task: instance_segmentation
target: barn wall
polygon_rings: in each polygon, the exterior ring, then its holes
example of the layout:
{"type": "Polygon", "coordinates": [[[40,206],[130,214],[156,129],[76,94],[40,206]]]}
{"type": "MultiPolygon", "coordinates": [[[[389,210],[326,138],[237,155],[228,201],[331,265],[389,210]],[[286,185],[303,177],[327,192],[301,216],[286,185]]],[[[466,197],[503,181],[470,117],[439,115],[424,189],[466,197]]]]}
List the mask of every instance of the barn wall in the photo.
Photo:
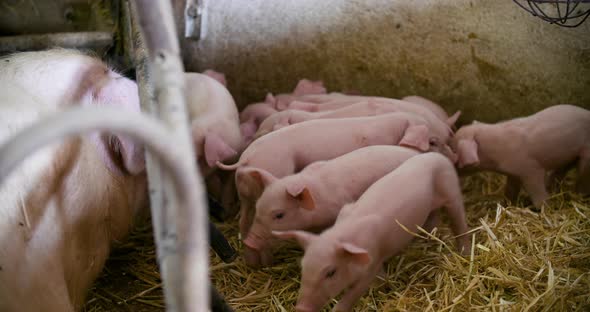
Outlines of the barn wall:
{"type": "MultiPolygon", "coordinates": [[[[548,24],[518,8],[512,1],[466,0],[307,0],[289,1],[251,0],[245,1],[207,0],[206,37],[198,42],[182,39],[186,69],[194,71],[213,68],[227,74],[231,91],[241,106],[263,98],[266,91],[279,92],[291,90],[299,78],[322,79],[330,90],[355,89],[367,94],[399,98],[411,94],[418,94],[434,99],[451,111],[464,110],[464,120],[477,118],[483,121],[492,121],[533,112],[549,105],[566,102],[590,108],[590,21],[575,29],[567,29],[548,24]]],[[[177,17],[183,17],[184,1],[173,0],[177,17]]],[[[177,18],[179,34],[184,33],[182,20],[177,18]]]]}
{"type": "Polygon", "coordinates": [[[59,32],[71,32],[97,30],[100,31],[112,31],[114,25],[112,20],[113,12],[117,7],[115,0],[26,0],[2,0],[0,3],[0,35],[41,34],[59,32]]]}

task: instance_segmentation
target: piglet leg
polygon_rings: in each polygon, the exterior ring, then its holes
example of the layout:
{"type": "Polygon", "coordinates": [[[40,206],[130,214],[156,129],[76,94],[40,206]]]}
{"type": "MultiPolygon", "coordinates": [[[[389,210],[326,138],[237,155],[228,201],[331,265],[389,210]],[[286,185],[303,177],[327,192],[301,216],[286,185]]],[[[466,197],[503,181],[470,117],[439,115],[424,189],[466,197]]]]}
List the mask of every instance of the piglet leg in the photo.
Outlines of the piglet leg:
{"type": "MultiPolygon", "coordinates": [[[[452,232],[456,235],[460,235],[470,231],[466,222],[464,203],[458,179],[455,173],[446,173],[439,176],[439,184],[441,194],[445,200],[444,204],[444,208],[450,220],[452,232]]],[[[470,254],[470,243],[468,235],[457,236],[457,249],[464,255],[470,254]]]]}
{"type": "Polygon", "coordinates": [[[575,168],[577,162],[573,162],[561,168],[555,170],[547,175],[546,184],[547,188],[551,190],[555,190],[564,179],[567,174],[569,170],[575,168]]]}
{"type": "Polygon", "coordinates": [[[262,263],[261,254],[256,250],[244,245],[243,254],[244,261],[248,266],[253,267],[259,267],[262,263]]]}
{"type": "Polygon", "coordinates": [[[341,298],[332,311],[335,312],[346,312],[351,311],[354,305],[359,299],[369,288],[371,283],[374,279],[378,272],[383,266],[383,262],[378,262],[380,263],[376,263],[371,267],[369,272],[359,280],[349,289],[343,294],[341,298]]]}
{"type": "Polygon", "coordinates": [[[440,214],[438,210],[436,211],[432,211],[425,222],[423,226],[423,229],[428,232],[431,232],[434,228],[438,226],[440,222],[440,214]]]}
{"type": "Polygon", "coordinates": [[[271,266],[273,262],[273,257],[272,250],[268,249],[263,250],[259,251],[260,261],[261,265],[265,267],[271,266]]]}
{"type": "MultiPolygon", "coordinates": [[[[450,218],[452,232],[456,235],[460,235],[466,233],[469,229],[466,222],[464,205],[460,197],[458,200],[453,200],[448,203],[445,207],[446,212],[450,218]]],[[[462,255],[466,255],[470,253],[469,235],[463,235],[458,237],[457,238],[457,248],[462,255]]]]}
{"type": "Polygon", "coordinates": [[[529,171],[528,175],[521,178],[523,186],[530,196],[532,200],[535,207],[540,210],[542,207],[545,201],[549,196],[549,195],[546,189],[545,180],[545,170],[539,168],[532,171],[529,171]]]}
{"type": "Polygon", "coordinates": [[[518,195],[520,191],[521,185],[520,181],[518,177],[508,175],[507,178],[504,194],[505,196],[510,202],[515,203],[518,197],[518,195]]]}

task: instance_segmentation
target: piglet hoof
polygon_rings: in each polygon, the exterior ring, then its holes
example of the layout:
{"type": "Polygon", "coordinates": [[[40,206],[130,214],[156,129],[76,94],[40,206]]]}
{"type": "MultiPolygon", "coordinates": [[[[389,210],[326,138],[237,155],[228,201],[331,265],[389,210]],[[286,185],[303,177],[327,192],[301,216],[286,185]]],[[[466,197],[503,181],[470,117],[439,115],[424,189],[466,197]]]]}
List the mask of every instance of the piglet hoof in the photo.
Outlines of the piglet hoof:
{"type": "Polygon", "coordinates": [[[462,239],[458,246],[458,251],[461,256],[466,257],[470,256],[471,252],[471,245],[469,241],[468,237],[464,237],[466,238],[462,239]]]}
{"type": "Polygon", "coordinates": [[[471,248],[467,245],[468,246],[464,246],[460,247],[459,254],[463,257],[469,257],[471,253],[471,248]]]}
{"type": "Polygon", "coordinates": [[[351,307],[347,305],[343,304],[341,304],[340,302],[336,304],[332,310],[332,312],[349,312],[351,309],[351,307]]]}
{"type": "Polygon", "coordinates": [[[531,205],[530,210],[536,213],[540,213],[541,212],[541,208],[538,208],[534,206],[532,206],[531,205]]]}
{"type": "Polygon", "coordinates": [[[540,213],[544,208],[548,208],[548,204],[544,201],[540,201],[542,202],[535,203],[531,206],[530,207],[531,210],[536,213],[540,213]]]}

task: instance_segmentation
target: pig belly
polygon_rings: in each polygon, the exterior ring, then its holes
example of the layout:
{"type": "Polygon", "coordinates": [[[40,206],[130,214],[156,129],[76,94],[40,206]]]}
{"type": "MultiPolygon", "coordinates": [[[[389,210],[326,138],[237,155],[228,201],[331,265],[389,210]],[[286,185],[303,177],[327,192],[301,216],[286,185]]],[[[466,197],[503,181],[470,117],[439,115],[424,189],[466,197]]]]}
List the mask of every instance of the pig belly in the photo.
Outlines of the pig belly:
{"type": "Polygon", "coordinates": [[[26,205],[29,193],[39,186],[30,181],[39,181],[44,174],[44,168],[50,167],[53,152],[53,148],[43,148],[27,159],[4,180],[0,187],[0,244],[0,311],[74,311],[69,300],[69,295],[64,278],[63,268],[60,264],[60,225],[55,222],[47,222],[51,218],[63,213],[48,203],[49,208],[43,215],[38,224],[31,216],[36,208],[26,205]]]}
{"type": "Polygon", "coordinates": [[[545,169],[550,170],[559,168],[566,164],[573,162],[581,154],[583,147],[590,148],[590,142],[589,137],[590,125],[585,130],[582,126],[572,127],[564,126],[532,134],[528,140],[530,143],[526,144],[530,147],[529,155],[532,155],[545,169]]]}

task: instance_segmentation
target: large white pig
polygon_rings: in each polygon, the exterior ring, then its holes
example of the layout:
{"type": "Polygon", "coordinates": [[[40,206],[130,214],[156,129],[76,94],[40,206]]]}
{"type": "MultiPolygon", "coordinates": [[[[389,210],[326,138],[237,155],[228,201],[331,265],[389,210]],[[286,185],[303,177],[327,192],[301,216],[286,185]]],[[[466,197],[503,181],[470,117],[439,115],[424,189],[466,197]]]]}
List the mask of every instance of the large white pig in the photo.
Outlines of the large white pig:
{"type": "MultiPolygon", "coordinates": [[[[84,304],[86,293],[106,262],[112,242],[123,239],[130,229],[134,215],[147,204],[143,149],[136,143],[124,137],[99,133],[46,146],[25,160],[0,184],[0,311],[79,311],[84,304]]],[[[111,70],[100,60],[72,50],[48,50],[50,51],[20,53],[0,59],[0,144],[19,131],[42,117],[73,105],[107,105],[130,111],[140,111],[136,84],[111,70]]]]}

